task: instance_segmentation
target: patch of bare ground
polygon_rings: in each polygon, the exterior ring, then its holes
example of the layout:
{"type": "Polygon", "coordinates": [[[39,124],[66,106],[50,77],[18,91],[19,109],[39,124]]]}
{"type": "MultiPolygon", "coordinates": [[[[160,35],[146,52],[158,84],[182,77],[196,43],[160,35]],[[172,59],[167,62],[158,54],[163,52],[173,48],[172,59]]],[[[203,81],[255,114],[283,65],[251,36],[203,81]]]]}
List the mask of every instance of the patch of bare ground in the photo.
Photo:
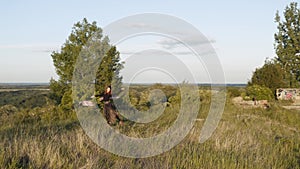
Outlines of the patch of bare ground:
{"type": "Polygon", "coordinates": [[[232,101],[235,105],[240,106],[244,108],[268,108],[269,106],[269,104],[267,100],[243,100],[243,98],[241,97],[234,97],[232,100],[232,101]]]}

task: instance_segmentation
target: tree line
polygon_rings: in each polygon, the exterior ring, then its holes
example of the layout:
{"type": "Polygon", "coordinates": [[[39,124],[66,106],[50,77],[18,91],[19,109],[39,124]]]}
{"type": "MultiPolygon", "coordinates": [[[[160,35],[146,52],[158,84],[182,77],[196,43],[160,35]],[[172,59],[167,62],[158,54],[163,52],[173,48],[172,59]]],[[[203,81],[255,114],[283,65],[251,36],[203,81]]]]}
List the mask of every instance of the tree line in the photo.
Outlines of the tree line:
{"type": "Polygon", "coordinates": [[[277,31],[274,35],[274,39],[275,41],[274,46],[276,53],[276,57],[272,59],[266,59],[264,64],[261,68],[256,68],[252,75],[251,79],[248,83],[248,86],[256,85],[268,88],[275,93],[276,89],[281,88],[294,88],[299,87],[300,77],[300,10],[298,7],[296,2],[292,2],[285,8],[282,18],[277,10],[275,17],[275,22],[277,25],[277,31]]]}
{"type": "MultiPolygon", "coordinates": [[[[114,90],[120,89],[122,78],[119,74],[124,64],[120,60],[120,54],[116,47],[110,44],[108,37],[103,35],[102,30],[95,22],[89,23],[85,18],[80,22],[75,23],[69,36],[59,51],[55,51],[51,54],[56,71],[59,77],[58,80],[50,79],[50,96],[63,110],[71,110],[73,102],[72,99],[72,80],[75,63],[80,53],[91,38],[95,38],[99,45],[98,51],[106,51],[103,55],[102,61],[97,70],[96,76],[94,80],[95,86],[95,94],[105,90],[108,85],[113,85],[114,90]],[[115,84],[112,84],[114,78],[115,84]]],[[[277,88],[292,87],[299,87],[300,77],[300,10],[298,7],[296,2],[291,2],[285,9],[283,13],[283,17],[281,17],[278,10],[275,16],[275,21],[278,30],[274,36],[275,41],[274,45],[276,52],[276,57],[272,59],[267,59],[262,67],[255,69],[251,78],[248,83],[248,87],[256,85],[268,88],[274,93],[277,88]]]]}

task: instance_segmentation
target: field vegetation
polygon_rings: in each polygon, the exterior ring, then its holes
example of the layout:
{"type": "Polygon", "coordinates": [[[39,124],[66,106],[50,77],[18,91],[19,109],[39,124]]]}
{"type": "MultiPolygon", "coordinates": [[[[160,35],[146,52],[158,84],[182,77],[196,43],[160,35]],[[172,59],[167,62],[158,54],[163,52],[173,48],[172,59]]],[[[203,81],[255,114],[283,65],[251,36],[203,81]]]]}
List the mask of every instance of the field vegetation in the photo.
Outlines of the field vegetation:
{"type": "MultiPolygon", "coordinates": [[[[300,113],[295,110],[287,110],[282,108],[276,99],[270,103],[270,108],[266,109],[261,108],[245,109],[235,105],[231,102],[231,98],[243,93],[246,88],[234,87],[228,88],[226,106],[221,120],[216,130],[210,138],[204,143],[199,143],[199,135],[210,106],[210,91],[208,87],[200,87],[201,105],[195,124],[187,137],[178,145],[169,151],[157,156],[138,159],[121,157],[110,153],[100,148],[85,134],[78,121],[74,111],[65,111],[55,105],[44,91],[37,91],[33,95],[32,91],[12,92],[1,92],[0,103],[0,168],[300,168],[300,113]],[[5,98],[10,103],[4,103],[5,98]],[[24,105],[21,100],[25,100],[24,105]],[[41,102],[42,98],[46,100],[41,102]]],[[[176,86],[156,84],[152,86],[133,86],[130,90],[131,99],[136,107],[140,109],[147,109],[148,104],[145,104],[144,95],[154,88],[161,88],[168,97],[166,110],[158,119],[148,124],[140,124],[125,120],[124,126],[116,125],[112,127],[129,136],[142,137],[158,134],[170,126],[177,116],[179,106],[176,101],[176,86]]]]}

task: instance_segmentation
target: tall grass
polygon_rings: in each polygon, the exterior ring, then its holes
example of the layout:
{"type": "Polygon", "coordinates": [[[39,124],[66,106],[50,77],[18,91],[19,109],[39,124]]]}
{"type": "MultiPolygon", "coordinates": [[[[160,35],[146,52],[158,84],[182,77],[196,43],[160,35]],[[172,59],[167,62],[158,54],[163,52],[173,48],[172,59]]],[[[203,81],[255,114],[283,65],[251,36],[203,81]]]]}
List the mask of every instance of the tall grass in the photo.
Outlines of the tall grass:
{"type": "MultiPolygon", "coordinates": [[[[19,112],[1,113],[0,144],[0,168],[125,168],[236,168],[300,168],[300,113],[296,111],[286,110],[279,107],[276,103],[272,103],[270,109],[243,109],[232,104],[229,97],[222,118],[217,128],[212,137],[202,144],[198,142],[200,132],[209,109],[209,100],[203,100],[197,121],[188,136],[178,145],[169,151],[157,156],[146,158],[136,159],[117,156],[106,151],[100,148],[86,135],[76,119],[76,114],[73,112],[66,113],[61,111],[52,105],[48,105],[41,108],[37,108],[29,110],[17,110],[19,112]]],[[[155,121],[148,125],[125,122],[124,126],[113,126],[118,130],[124,134],[145,137],[159,133],[169,126],[176,118],[177,106],[169,106],[159,120],[155,121]]]]}

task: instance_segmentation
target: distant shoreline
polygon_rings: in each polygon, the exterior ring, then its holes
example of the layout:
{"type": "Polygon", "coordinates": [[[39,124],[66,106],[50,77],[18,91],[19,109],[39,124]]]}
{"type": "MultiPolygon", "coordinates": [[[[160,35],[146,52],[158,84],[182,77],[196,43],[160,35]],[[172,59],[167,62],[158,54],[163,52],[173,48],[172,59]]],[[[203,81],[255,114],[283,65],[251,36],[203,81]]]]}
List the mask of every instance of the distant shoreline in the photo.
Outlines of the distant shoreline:
{"type": "Polygon", "coordinates": [[[0,92],[7,91],[12,91],[29,90],[49,90],[49,87],[50,83],[0,83],[0,92]]]}
{"type": "Polygon", "coordinates": [[[50,91],[50,89],[40,88],[26,88],[28,89],[24,88],[18,88],[20,89],[14,88],[13,89],[7,88],[0,88],[0,92],[10,92],[25,91],[29,91],[27,90],[34,91],[50,91]]]}
{"type": "Polygon", "coordinates": [[[50,83],[0,83],[0,86],[45,86],[50,85],[50,83]]]}
{"type": "MultiPolygon", "coordinates": [[[[44,86],[48,86],[51,84],[49,83],[0,83],[0,88],[7,87],[18,86],[18,87],[22,86],[31,87],[44,86]]],[[[244,87],[248,84],[244,83],[228,83],[222,84],[216,83],[210,84],[212,83],[198,83],[199,86],[226,86],[231,87],[229,86],[235,87],[233,86],[240,87],[244,87]]],[[[131,85],[152,85],[156,83],[154,83],[131,83],[131,85]]],[[[172,83],[160,83],[158,84],[169,85],[176,85],[178,84],[172,83]]],[[[129,85],[129,83],[124,83],[125,85],[129,85]]]]}

